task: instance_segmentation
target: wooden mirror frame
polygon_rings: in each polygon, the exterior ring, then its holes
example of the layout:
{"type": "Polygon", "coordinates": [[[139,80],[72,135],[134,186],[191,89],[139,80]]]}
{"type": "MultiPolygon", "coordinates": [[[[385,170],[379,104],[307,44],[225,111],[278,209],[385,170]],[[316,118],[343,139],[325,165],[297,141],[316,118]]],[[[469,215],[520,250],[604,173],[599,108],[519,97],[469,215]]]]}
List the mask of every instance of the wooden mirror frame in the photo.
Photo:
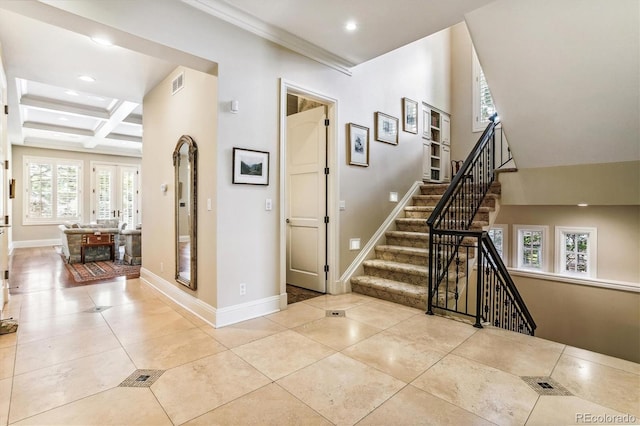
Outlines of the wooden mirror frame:
{"type": "Polygon", "coordinates": [[[175,231],[175,278],[177,282],[193,290],[197,290],[197,175],[198,149],[195,140],[189,136],[183,135],[179,140],[173,153],[174,177],[175,231]],[[180,266],[179,223],[180,195],[179,193],[180,181],[179,171],[181,158],[180,151],[184,144],[188,146],[188,156],[190,168],[189,174],[190,192],[190,204],[189,206],[191,218],[190,241],[190,276],[188,281],[179,275],[180,266]]]}

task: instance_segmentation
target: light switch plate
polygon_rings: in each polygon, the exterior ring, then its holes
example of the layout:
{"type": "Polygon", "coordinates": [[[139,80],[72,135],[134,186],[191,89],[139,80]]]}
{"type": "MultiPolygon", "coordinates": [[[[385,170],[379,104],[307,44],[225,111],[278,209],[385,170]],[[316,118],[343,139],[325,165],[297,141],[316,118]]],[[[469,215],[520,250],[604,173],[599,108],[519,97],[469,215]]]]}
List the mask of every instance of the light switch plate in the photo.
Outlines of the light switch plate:
{"type": "Polygon", "coordinates": [[[266,199],[265,204],[265,210],[270,211],[272,210],[272,199],[266,199]]]}
{"type": "Polygon", "coordinates": [[[212,202],[211,198],[207,198],[207,210],[210,211],[212,210],[212,202]]]}
{"type": "Polygon", "coordinates": [[[360,248],[360,240],[359,238],[349,239],[349,250],[359,250],[360,248]]]}
{"type": "Polygon", "coordinates": [[[346,201],[344,200],[340,200],[339,203],[339,209],[342,211],[346,210],[346,201]]]}

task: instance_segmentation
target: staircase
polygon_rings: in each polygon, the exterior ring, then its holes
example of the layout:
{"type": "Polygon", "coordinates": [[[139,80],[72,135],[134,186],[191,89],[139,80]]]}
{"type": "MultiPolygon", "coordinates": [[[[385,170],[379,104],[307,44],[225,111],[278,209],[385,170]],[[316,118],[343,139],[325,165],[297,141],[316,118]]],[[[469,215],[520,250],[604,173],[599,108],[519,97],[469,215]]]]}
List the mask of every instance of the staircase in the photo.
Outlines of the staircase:
{"type": "MultiPolygon", "coordinates": [[[[420,186],[420,194],[413,196],[412,203],[404,208],[404,217],[399,217],[385,234],[385,243],[375,246],[375,258],[363,261],[364,274],[350,279],[352,291],[358,293],[420,309],[426,310],[428,293],[429,231],[427,220],[448,188],[448,184],[427,183],[420,186]]],[[[495,217],[496,208],[500,193],[500,184],[495,182],[485,197],[471,224],[471,230],[481,231],[486,228],[495,217]]],[[[458,256],[463,259],[455,276],[459,279],[466,273],[466,251],[458,256]]],[[[446,292],[440,292],[439,297],[454,297],[453,293],[445,296],[446,292]]],[[[473,250],[471,250],[469,256],[473,256],[473,250]]]]}

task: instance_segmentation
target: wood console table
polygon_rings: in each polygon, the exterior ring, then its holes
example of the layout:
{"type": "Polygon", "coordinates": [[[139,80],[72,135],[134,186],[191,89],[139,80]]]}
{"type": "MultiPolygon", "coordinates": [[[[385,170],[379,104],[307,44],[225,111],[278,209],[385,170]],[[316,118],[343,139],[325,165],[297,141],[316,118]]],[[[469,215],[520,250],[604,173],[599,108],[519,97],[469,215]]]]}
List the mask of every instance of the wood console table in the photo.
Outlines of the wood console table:
{"type": "Polygon", "coordinates": [[[81,241],[81,261],[84,265],[85,261],[85,251],[86,247],[110,246],[110,259],[114,262],[115,246],[115,235],[111,233],[101,233],[99,234],[83,234],[81,241]]]}

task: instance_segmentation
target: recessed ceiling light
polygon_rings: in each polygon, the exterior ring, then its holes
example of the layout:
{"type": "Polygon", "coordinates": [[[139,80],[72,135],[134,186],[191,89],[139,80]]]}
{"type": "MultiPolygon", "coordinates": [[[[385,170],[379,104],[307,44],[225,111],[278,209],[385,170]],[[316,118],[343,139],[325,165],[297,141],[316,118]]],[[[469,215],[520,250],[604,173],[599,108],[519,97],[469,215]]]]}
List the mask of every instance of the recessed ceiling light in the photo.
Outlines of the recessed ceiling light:
{"type": "Polygon", "coordinates": [[[94,82],[96,81],[95,78],[92,77],[87,75],[82,75],[77,78],[81,80],[81,81],[88,82],[94,82]]]}
{"type": "Polygon", "coordinates": [[[68,121],[68,118],[64,117],[59,117],[59,120],[62,121],[68,121]]]}
{"type": "Polygon", "coordinates": [[[72,96],[76,96],[80,95],[75,91],[71,90],[67,90],[64,92],[68,95],[72,96]]]}
{"type": "Polygon", "coordinates": [[[91,95],[89,95],[88,98],[91,99],[99,101],[103,101],[106,100],[102,97],[91,95]]]}
{"type": "Polygon", "coordinates": [[[109,40],[105,38],[101,37],[91,37],[91,40],[100,45],[105,46],[113,46],[113,43],[109,40]]]}
{"type": "Polygon", "coordinates": [[[355,31],[358,27],[356,22],[354,21],[348,21],[345,26],[345,29],[350,32],[351,32],[355,31]]]}
{"type": "Polygon", "coordinates": [[[581,203],[577,204],[579,207],[586,207],[589,205],[586,203],[581,203]]]}

